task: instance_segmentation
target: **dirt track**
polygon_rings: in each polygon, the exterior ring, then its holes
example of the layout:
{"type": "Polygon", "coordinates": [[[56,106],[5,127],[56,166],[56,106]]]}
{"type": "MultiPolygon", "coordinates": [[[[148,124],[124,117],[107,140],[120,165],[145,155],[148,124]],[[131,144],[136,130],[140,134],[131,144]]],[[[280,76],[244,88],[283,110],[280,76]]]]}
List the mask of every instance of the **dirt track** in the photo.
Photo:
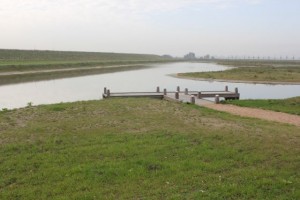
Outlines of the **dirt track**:
{"type": "Polygon", "coordinates": [[[278,112],[265,110],[253,108],[249,108],[236,106],[232,105],[214,104],[208,104],[203,106],[216,110],[227,112],[232,114],[241,116],[257,118],[272,121],[291,124],[298,126],[300,126],[300,116],[289,114],[278,112]]]}

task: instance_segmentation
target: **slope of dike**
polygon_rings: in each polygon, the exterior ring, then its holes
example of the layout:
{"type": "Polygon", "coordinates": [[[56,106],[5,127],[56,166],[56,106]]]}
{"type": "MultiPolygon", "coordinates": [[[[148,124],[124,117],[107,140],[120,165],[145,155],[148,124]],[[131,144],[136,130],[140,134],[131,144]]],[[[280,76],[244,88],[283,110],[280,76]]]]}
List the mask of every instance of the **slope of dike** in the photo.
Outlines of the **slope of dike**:
{"type": "Polygon", "coordinates": [[[173,62],[177,60],[156,55],[142,54],[107,53],[93,52],[56,51],[21,50],[10,50],[0,49],[0,85],[23,82],[52,79],[68,77],[79,76],[110,72],[137,69],[146,67],[145,64],[169,62],[173,62]]]}
{"type": "Polygon", "coordinates": [[[299,179],[300,129],[296,126],[249,118],[244,118],[193,105],[150,99],[132,99],[128,98],[47,105],[0,112],[0,171],[2,175],[0,182],[0,199],[35,199],[38,193],[40,199],[100,199],[104,197],[108,199],[205,199],[299,199],[299,179]]]}

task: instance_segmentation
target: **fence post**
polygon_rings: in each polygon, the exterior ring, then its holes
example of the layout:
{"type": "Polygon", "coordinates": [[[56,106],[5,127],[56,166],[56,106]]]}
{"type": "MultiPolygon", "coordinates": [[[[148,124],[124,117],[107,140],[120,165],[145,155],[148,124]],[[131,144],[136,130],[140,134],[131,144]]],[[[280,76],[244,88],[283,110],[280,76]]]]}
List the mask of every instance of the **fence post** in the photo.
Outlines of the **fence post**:
{"type": "Polygon", "coordinates": [[[228,86],[225,86],[225,91],[228,92],[228,86]]]}
{"type": "Polygon", "coordinates": [[[175,91],[180,92],[180,88],[181,87],[177,86],[177,90],[175,91]]]}
{"type": "Polygon", "coordinates": [[[235,88],[235,92],[237,95],[238,91],[238,88],[235,88]]]}
{"type": "Polygon", "coordinates": [[[215,98],[215,103],[218,104],[220,103],[219,95],[216,95],[215,98]]]}
{"type": "Polygon", "coordinates": [[[195,104],[195,96],[193,95],[192,94],[190,100],[191,104],[195,104]]]}
{"type": "Polygon", "coordinates": [[[188,95],[188,88],[185,88],[185,95],[188,95]]]}
{"type": "Polygon", "coordinates": [[[110,97],[110,90],[108,88],[107,93],[107,97],[110,97]]]}
{"type": "Polygon", "coordinates": [[[175,92],[175,99],[179,99],[179,92],[175,92]]]}
{"type": "Polygon", "coordinates": [[[201,92],[198,92],[197,97],[199,99],[201,99],[201,92]]]}
{"type": "Polygon", "coordinates": [[[167,89],[164,89],[164,95],[167,95],[167,89]]]}
{"type": "Polygon", "coordinates": [[[156,92],[159,93],[160,91],[160,87],[157,87],[156,92]]]}

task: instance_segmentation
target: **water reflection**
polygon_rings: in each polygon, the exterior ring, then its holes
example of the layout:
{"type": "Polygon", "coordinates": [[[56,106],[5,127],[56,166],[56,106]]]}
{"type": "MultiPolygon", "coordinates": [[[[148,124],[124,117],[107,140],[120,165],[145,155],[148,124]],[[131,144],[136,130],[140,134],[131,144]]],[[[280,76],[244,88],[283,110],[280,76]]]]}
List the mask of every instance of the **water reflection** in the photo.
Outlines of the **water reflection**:
{"type": "Polygon", "coordinates": [[[29,101],[34,105],[76,101],[81,100],[89,100],[100,99],[104,87],[110,88],[112,92],[139,91],[155,91],[156,86],[170,90],[175,90],[178,85],[182,88],[189,88],[189,90],[223,90],[226,84],[229,86],[229,90],[234,90],[235,87],[238,87],[241,94],[241,99],[246,99],[251,98],[255,99],[270,98],[286,98],[296,96],[300,96],[300,85],[276,85],[252,84],[200,81],[180,79],[167,76],[173,74],[186,72],[209,71],[218,71],[228,69],[227,67],[209,63],[170,63],[166,64],[151,64],[152,67],[139,70],[119,72],[79,77],[44,81],[9,85],[0,87],[0,109],[5,108],[16,108],[26,106],[29,101]]]}

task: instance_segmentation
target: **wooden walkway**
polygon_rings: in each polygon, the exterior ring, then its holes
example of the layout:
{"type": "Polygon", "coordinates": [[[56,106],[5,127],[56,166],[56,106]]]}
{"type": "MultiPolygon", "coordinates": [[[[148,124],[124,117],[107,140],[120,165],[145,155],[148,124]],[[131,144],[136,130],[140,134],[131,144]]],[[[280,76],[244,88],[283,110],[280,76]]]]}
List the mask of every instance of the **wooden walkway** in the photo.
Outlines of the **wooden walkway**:
{"type": "Polygon", "coordinates": [[[122,98],[135,97],[133,98],[142,97],[154,98],[171,100],[182,102],[188,102],[194,104],[200,105],[204,105],[209,103],[213,103],[213,101],[211,101],[203,99],[204,98],[215,98],[215,103],[219,103],[221,97],[225,99],[225,100],[230,99],[239,99],[240,95],[237,88],[236,87],[235,92],[232,92],[228,91],[228,87],[226,86],[224,91],[188,91],[187,87],[184,91],[180,91],[180,89],[178,86],[176,91],[167,92],[166,88],[161,92],[159,87],[157,87],[156,92],[121,92],[113,93],[108,89],[104,88],[103,98],[113,98],[120,97],[122,98]]]}
{"type": "Polygon", "coordinates": [[[300,127],[300,117],[298,116],[272,111],[258,109],[252,108],[247,108],[236,106],[230,105],[218,104],[220,99],[218,98],[222,97],[226,99],[239,99],[240,95],[236,87],[235,92],[228,91],[228,87],[226,86],[224,91],[199,91],[201,92],[193,91],[189,92],[186,88],[185,91],[180,91],[178,86],[177,91],[168,92],[165,90],[161,93],[158,87],[156,92],[135,92],[111,93],[110,90],[104,89],[103,98],[128,97],[145,97],[163,99],[167,100],[194,104],[216,110],[230,113],[236,115],[247,117],[252,117],[266,120],[292,124],[300,127]],[[213,98],[214,96],[214,100],[203,99],[205,98],[213,98]]]}
{"type": "Polygon", "coordinates": [[[163,99],[164,97],[164,93],[158,92],[119,92],[117,93],[103,93],[103,98],[110,98],[121,97],[123,98],[136,97],[134,98],[139,97],[144,98],[142,97],[156,98],[163,99]]]}
{"type": "Polygon", "coordinates": [[[179,98],[177,99],[175,98],[175,94],[170,94],[170,93],[164,96],[164,98],[165,100],[176,101],[184,103],[190,103],[195,104],[201,106],[210,105],[208,104],[213,104],[216,102],[209,100],[205,99],[201,99],[195,98],[195,102],[192,102],[191,97],[191,95],[187,95],[183,93],[181,94],[179,94],[179,98]]]}

